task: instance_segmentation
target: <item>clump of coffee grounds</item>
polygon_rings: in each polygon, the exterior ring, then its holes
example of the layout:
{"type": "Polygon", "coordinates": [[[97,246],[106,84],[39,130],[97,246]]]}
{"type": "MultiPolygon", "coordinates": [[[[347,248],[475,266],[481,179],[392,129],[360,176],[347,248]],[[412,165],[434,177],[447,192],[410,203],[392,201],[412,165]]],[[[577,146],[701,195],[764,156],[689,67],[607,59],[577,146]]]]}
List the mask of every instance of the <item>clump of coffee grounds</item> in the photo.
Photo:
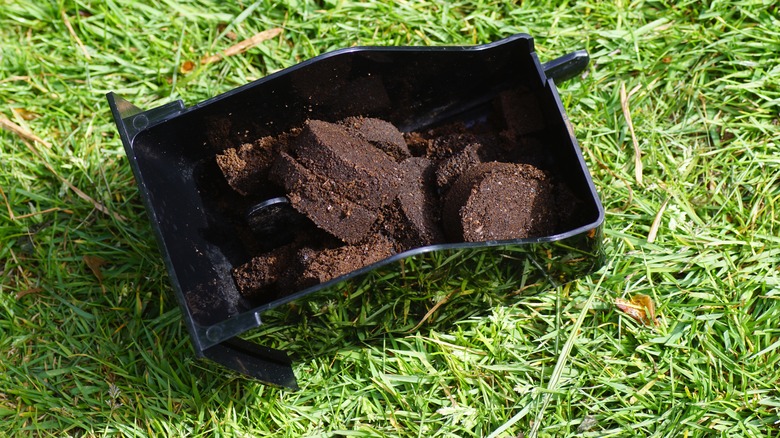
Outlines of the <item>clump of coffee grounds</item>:
{"type": "Polygon", "coordinates": [[[251,196],[273,184],[282,190],[295,210],[306,217],[316,226],[293,242],[256,256],[248,262],[234,269],[233,275],[239,290],[246,298],[268,300],[330,280],[409,249],[440,243],[491,241],[547,236],[565,231],[578,202],[576,196],[544,166],[544,148],[533,136],[545,128],[535,95],[517,90],[503,93],[494,101],[497,122],[469,128],[459,122],[420,132],[403,133],[384,120],[352,116],[335,123],[308,119],[302,126],[276,137],[267,137],[223,151],[216,160],[230,186],[242,195],[251,196]]]}
{"type": "Polygon", "coordinates": [[[379,261],[394,254],[392,242],[380,233],[363,243],[354,245],[338,245],[331,241],[325,242],[316,242],[306,237],[302,239],[310,242],[298,240],[254,257],[251,261],[234,269],[233,275],[239,290],[247,298],[274,296],[280,296],[321,283],[379,261]]]}
{"type": "Polygon", "coordinates": [[[248,195],[258,191],[267,184],[269,171],[279,152],[286,149],[289,136],[297,135],[297,130],[275,137],[265,136],[251,143],[245,143],[236,148],[229,148],[216,156],[216,161],[231,188],[243,195],[248,195]]]}
{"type": "Polygon", "coordinates": [[[527,164],[491,162],[477,164],[464,172],[448,191],[444,201],[444,225],[447,235],[457,240],[472,242],[513,239],[546,235],[555,229],[555,224],[551,222],[558,219],[555,212],[558,207],[552,202],[555,198],[555,187],[550,176],[546,172],[527,164]]]}

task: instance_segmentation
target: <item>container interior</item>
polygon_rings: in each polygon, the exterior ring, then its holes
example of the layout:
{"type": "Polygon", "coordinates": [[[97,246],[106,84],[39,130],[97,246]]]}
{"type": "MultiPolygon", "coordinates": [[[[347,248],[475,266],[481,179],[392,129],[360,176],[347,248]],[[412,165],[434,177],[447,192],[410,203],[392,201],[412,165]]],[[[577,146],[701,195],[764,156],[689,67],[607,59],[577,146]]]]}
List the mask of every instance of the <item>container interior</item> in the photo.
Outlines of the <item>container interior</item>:
{"type": "MultiPolygon", "coordinates": [[[[242,298],[232,280],[231,269],[249,260],[260,244],[248,229],[243,213],[247,207],[261,200],[244,197],[231,190],[216,165],[215,157],[218,152],[267,135],[275,135],[300,126],[308,119],[335,121],[355,115],[381,118],[408,132],[456,120],[471,124],[489,119],[495,108],[490,102],[501,91],[521,87],[535,94],[545,123],[535,135],[544,144],[557,177],[562,178],[581,201],[574,230],[599,220],[599,207],[553,84],[545,79],[529,38],[517,38],[507,43],[475,49],[430,49],[425,51],[399,48],[343,50],[311,60],[193,107],[178,116],[140,132],[132,141],[133,157],[140,172],[139,187],[148,197],[152,215],[163,239],[165,257],[171,266],[191,317],[197,325],[210,326],[266,304],[242,298]]],[[[281,195],[280,190],[270,183],[261,198],[281,195]]]]}

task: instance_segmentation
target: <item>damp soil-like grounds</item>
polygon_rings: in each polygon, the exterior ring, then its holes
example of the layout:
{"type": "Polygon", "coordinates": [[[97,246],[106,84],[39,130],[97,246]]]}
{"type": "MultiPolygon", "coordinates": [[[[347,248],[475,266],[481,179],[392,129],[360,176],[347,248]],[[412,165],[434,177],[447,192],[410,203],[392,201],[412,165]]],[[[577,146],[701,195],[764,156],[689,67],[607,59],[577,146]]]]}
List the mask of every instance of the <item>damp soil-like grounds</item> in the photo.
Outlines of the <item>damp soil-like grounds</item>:
{"type": "MultiPolygon", "coordinates": [[[[487,121],[471,126],[456,122],[417,132],[402,132],[385,120],[354,116],[334,122],[308,120],[301,126],[274,137],[265,137],[224,150],[215,159],[230,188],[249,198],[271,183],[287,198],[286,215],[298,216],[288,224],[296,227],[289,242],[254,255],[252,259],[232,271],[239,292],[250,300],[282,296],[332,279],[404,251],[433,244],[496,241],[549,236],[568,230],[579,200],[558,177],[543,140],[544,121],[534,95],[518,89],[501,93],[493,102],[493,115],[487,121]]],[[[286,221],[274,221],[277,227],[285,227],[286,221]]]]}

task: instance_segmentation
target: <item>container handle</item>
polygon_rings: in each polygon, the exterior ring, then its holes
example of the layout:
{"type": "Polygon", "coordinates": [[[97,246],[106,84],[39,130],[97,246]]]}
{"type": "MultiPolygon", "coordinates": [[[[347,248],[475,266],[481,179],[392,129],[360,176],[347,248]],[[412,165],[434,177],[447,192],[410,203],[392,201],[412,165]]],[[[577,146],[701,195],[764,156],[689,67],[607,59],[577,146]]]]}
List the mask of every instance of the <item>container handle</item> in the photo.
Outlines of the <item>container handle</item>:
{"type": "Polygon", "coordinates": [[[235,337],[199,352],[200,355],[226,367],[243,374],[255,378],[268,385],[298,390],[297,381],[293,372],[291,359],[285,351],[268,348],[255,343],[235,337]]]}
{"type": "Polygon", "coordinates": [[[576,76],[582,72],[587,66],[590,59],[586,50],[578,50],[543,64],[542,67],[547,77],[554,79],[556,83],[563,82],[576,76]]]}

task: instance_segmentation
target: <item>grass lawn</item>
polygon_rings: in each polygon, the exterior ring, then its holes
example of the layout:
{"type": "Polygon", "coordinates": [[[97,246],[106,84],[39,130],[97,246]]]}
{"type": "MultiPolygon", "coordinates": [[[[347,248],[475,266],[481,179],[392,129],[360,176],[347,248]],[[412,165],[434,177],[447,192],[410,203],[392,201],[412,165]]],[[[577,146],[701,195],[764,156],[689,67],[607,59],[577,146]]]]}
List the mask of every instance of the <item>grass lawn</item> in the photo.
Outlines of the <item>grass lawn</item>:
{"type": "Polygon", "coordinates": [[[780,10],[772,0],[718,1],[433,1],[261,0],[257,2],[163,1],[158,7],[131,1],[0,1],[0,336],[0,436],[502,436],[780,436],[780,10]],[[585,74],[560,86],[560,93],[606,210],[606,266],[591,276],[557,289],[528,288],[507,304],[484,303],[484,295],[516,285],[479,281],[466,269],[447,281],[416,284],[429,309],[462,284],[472,291],[459,305],[481,302],[481,316],[449,317],[446,305],[415,331],[360,338],[360,328],[340,321],[358,333],[359,341],[321,350],[328,334],[276,339],[319,354],[304,355],[294,366],[302,390],[295,392],[266,387],[195,357],[104,94],[115,90],[143,109],[182,99],[188,106],[324,52],[354,45],[459,45],[491,42],[516,33],[532,34],[542,62],[584,47],[593,58],[585,74]],[[615,300],[647,294],[657,306],[658,326],[644,326],[615,307],[615,300]],[[242,53],[203,66],[199,61],[261,31],[278,27],[284,32],[242,53]]]}

